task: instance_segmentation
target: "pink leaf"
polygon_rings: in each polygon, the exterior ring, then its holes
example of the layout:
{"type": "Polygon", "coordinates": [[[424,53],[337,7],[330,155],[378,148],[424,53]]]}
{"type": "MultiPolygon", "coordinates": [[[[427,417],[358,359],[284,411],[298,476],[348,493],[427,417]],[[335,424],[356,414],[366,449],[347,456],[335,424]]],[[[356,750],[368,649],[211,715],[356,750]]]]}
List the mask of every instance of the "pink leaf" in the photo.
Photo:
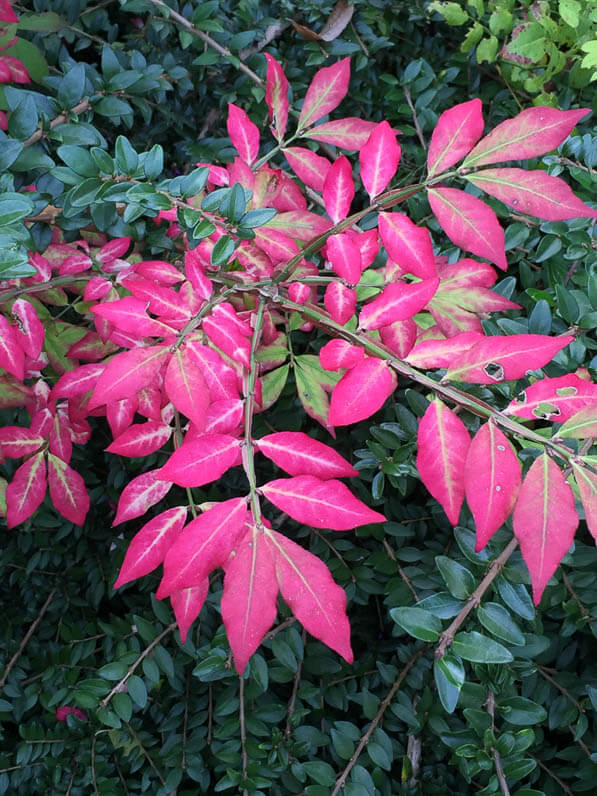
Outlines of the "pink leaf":
{"type": "Polygon", "coordinates": [[[355,150],[360,150],[366,143],[376,123],[363,120],[357,117],[346,117],[341,119],[322,123],[304,132],[304,137],[333,145],[342,149],[355,150]]]}
{"type": "Polygon", "coordinates": [[[207,409],[211,400],[209,388],[203,375],[197,364],[193,354],[185,347],[178,349],[173,353],[165,372],[164,381],[164,389],[175,408],[188,418],[199,428],[205,427],[207,409]]]}
{"type": "Polygon", "coordinates": [[[90,501],[83,478],[64,461],[50,452],[48,458],[48,481],[51,500],[56,509],[68,520],[77,525],[83,525],[90,505],[90,501]]]}
{"type": "Polygon", "coordinates": [[[324,307],[334,321],[340,325],[344,325],[354,316],[356,305],[356,292],[339,281],[335,280],[327,285],[324,296],[324,307]]]}
{"type": "Polygon", "coordinates": [[[170,439],[172,432],[172,427],[160,421],[150,420],[148,422],[132,425],[121,434],[107,447],[106,451],[124,456],[137,457],[146,456],[158,450],[170,439]]]}
{"type": "Polygon", "coordinates": [[[240,441],[230,435],[216,434],[206,434],[190,442],[186,442],[172,454],[166,463],[159,472],[159,478],[186,487],[200,486],[209,483],[218,479],[231,467],[240,463],[240,441]]]}
{"type": "Polygon", "coordinates": [[[457,524],[465,494],[464,469],[470,442],[469,434],[462,420],[441,401],[437,398],[429,406],[419,424],[417,443],[417,468],[422,481],[430,493],[442,506],[449,520],[453,525],[457,524]]]}
{"type": "Polygon", "coordinates": [[[119,237],[121,238],[114,239],[103,245],[95,255],[95,259],[101,263],[109,263],[121,257],[126,253],[130,245],[131,241],[131,237],[119,237]]]}
{"type": "Polygon", "coordinates": [[[538,605],[546,585],[556,570],[562,558],[570,549],[579,520],[575,507],[574,496],[559,467],[547,454],[543,454],[534,461],[524,479],[513,514],[513,523],[514,533],[520,544],[521,552],[530,574],[533,590],[534,604],[538,605]]]}
{"type": "Polygon", "coordinates": [[[60,410],[53,418],[49,439],[49,451],[63,461],[68,463],[72,455],[72,449],[71,426],[64,410],[60,410]]]}
{"type": "Polygon", "coordinates": [[[580,439],[597,438],[597,404],[593,404],[577,412],[558,430],[558,437],[570,437],[580,439]]]}
{"type": "Polygon", "coordinates": [[[326,158],[318,155],[309,149],[301,147],[285,147],[282,151],[292,169],[295,173],[305,184],[318,192],[322,192],[325,180],[331,166],[330,161],[326,158]]]}
{"type": "Polygon", "coordinates": [[[586,467],[584,467],[572,460],[571,463],[578,488],[585,515],[587,526],[594,539],[597,541],[597,474],[586,467]]]}
{"type": "Polygon", "coordinates": [[[6,426],[0,429],[0,461],[4,458],[20,458],[36,452],[46,442],[46,438],[32,429],[23,428],[15,426],[6,426]]]}
{"type": "Polygon", "coordinates": [[[484,123],[482,115],[482,103],[480,99],[476,98],[455,106],[441,114],[432,135],[427,158],[428,174],[431,176],[447,169],[459,161],[468,153],[483,134],[484,123]]]}
{"type": "Polygon", "coordinates": [[[331,66],[319,69],[313,78],[307,90],[298,121],[298,129],[303,130],[313,124],[338,106],[348,91],[350,75],[350,58],[345,58],[331,66]]]}
{"type": "Polygon", "coordinates": [[[113,522],[113,526],[145,514],[148,509],[157,503],[168,493],[172,486],[172,482],[161,480],[161,467],[153,470],[145,472],[131,480],[124,489],[119,499],[116,516],[113,522]]]}
{"type": "Polygon", "coordinates": [[[402,270],[424,279],[435,277],[437,273],[431,240],[428,230],[413,223],[406,215],[399,213],[389,213],[381,212],[379,216],[379,230],[382,241],[391,259],[399,265],[402,270]]]}
{"type": "Polygon", "coordinates": [[[364,306],[359,316],[359,326],[364,329],[371,330],[386,326],[396,321],[402,321],[412,317],[423,309],[432,298],[440,283],[439,278],[432,278],[411,284],[407,284],[403,282],[389,284],[380,295],[364,306]]]}
{"type": "Polygon", "coordinates": [[[469,168],[512,160],[521,160],[540,156],[556,148],[570,133],[578,121],[591,111],[587,108],[577,110],[561,111],[553,108],[539,106],[526,109],[513,118],[506,120],[493,129],[488,135],[479,142],[464,161],[463,166],[469,168]]]}
{"type": "Polygon", "coordinates": [[[334,530],[350,530],[361,525],[385,521],[385,516],[371,509],[354,496],[342,482],[335,480],[322,480],[311,475],[300,475],[292,478],[273,480],[259,489],[270,502],[299,522],[317,528],[330,528],[334,530]]]}
{"type": "Polygon", "coordinates": [[[330,406],[329,421],[331,425],[349,425],[369,417],[382,407],[386,400],[392,393],[397,385],[396,376],[383,359],[368,357],[347,372],[337,384],[332,392],[330,406]]]}
{"type": "Polygon", "coordinates": [[[273,559],[263,533],[253,527],[238,544],[226,567],[221,605],[221,613],[233,654],[237,673],[242,674],[249,659],[259,646],[265,635],[274,623],[277,612],[277,602],[278,586],[273,559]]]}
{"type": "Polygon", "coordinates": [[[350,162],[344,155],[340,155],[329,169],[322,188],[325,208],[332,221],[336,224],[347,217],[355,194],[355,189],[350,162]]]}
{"type": "Polygon", "coordinates": [[[169,320],[187,321],[191,314],[188,308],[182,306],[180,294],[168,287],[162,286],[146,279],[129,277],[123,281],[124,286],[132,293],[135,298],[142,301],[151,312],[169,320]]]}
{"type": "Polygon", "coordinates": [[[521,483],[521,467],[517,457],[508,439],[493,422],[486,422],[480,428],[472,440],[465,463],[464,475],[466,499],[475,519],[477,540],[475,549],[477,553],[484,548],[492,536],[504,523],[513,509],[521,483]]]}
{"type": "Polygon", "coordinates": [[[411,318],[400,321],[396,321],[379,329],[380,338],[383,344],[400,358],[405,358],[414,346],[418,331],[417,323],[411,318]]]}
{"type": "Polygon", "coordinates": [[[364,352],[362,348],[340,339],[332,339],[321,348],[319,354],[320,364],[324,370],[336,371],[342,368],[350,369],[363,360],[364,356],[364,352]]]}
{"type": "Polygon", "coordinates": [[[584,407],[597,403],[597,385],[592,383],[573,374],[568,374],[561,377],[541,379],[528,387],[511,402],[506,409],[504,413],[530,419],[543,419],[563,423],[584,407]]]}
{"type": "Polygon", "coordinates": [[[520,334],[500,337],[496,336],[484,338],[470,347],[446,374],[446,380],[480,384],[489,384],[523,377],[529,371],[543,367],[561,350],[575,339],[571,336],[551,337],[533,334],[520,334]]]}
{"type": "Polygon", "coordinates": [[[4,316],[0,314],[0,367],[21,381],[24,379],[24,351],[19,342],[17,331],[8,321],[4,316]]]}
{"type": "Polygon", "coordinates": [[[483,339],[483,335],[477,332],[463,332],[448,339],[440,340],[426,340],[419,343],[411,350],[406,358],[407,362],[415,367],[424,369],[449,368],[454,361],[458,361],[462,354],[478,342],[483,339]]]}
{"type": "Polygon", "coordinates": [[[202,324],[203,331],[206,333],[212,343],[218,347],[234,361],[238,362],[248,368],[250,365],[250,341],[245,337],[241,335],[234,325],[228,319],[209,316],[203,319],[202,324]]]}
{"type": "Polygon", "coordinates": [[[319,558],[279,533],[272,531],[265,536],[274,559],[277,579],[282,596],[294,615],[308,632],[341,655],[349,663],[353,663],[353,655],[350,643],[350,627],[346,613],[346,595],[343,589],[335,583],[328,568],[319,558]]]}
{"type": "Polygon", "coordinates": [[[286,129],[289,109],[288,92],[289,84],[281,66],[270,54],[265,53],[267,64],[265,99],[268,107],[270,119],[272,123],[272,131],[276,140],[280,141],[283,139],[286,129]]]}
{"type": "Polygon", "coordinates": [[[120,353],[109,361],[97,383],[89,404],[90,409],[106,403],[134,396],[140,390],[150,385],[156,378],[170,353],[169,347],[162,345],[141,347],[120,353]]]}
{"type": "Polygon", "coordinates": [[[597,218],[597,212],[576,197],[568,185],[560,178],[551,176],[540,170],[526,170],[518,168],[499,168],[497,169],[486,169],[472,175],[468,175],[467,179],[489,194],[522,213],[551,221],[565,220],[579,217],[597,218]]]}
{"type": "Polygon", "coordinates": [[[35,308],[30,302],[25,299],[19,298],[13,304],[11,308],[11,313],[17,325],[16,330],[18,340],[21,346],[27,355],[34,359],[38,358],[42,351],[45,334],[45,328],[38,316],[35,308]]]}
{"type": "Polygon", "coordinates": [[[62,374],[52,389],[51,396],[53,400],[60,398],[69,398],[84,394],[94,388],[99,378],[105,367],[105,364],[88,364],[78,366],[76,369],[62,374]]]}
{"type": "Polygon", "coordinates": [[[106,417],[112,433],[113,438],[118,438],[132,425],[135,414],[138,408],[138,401],[136,396],[129,398],[125,398],[118,401],[110,402],[106,407],[106,417]]]}
{"type": "Polygon", "coordinates": [[[221,356],[214,350],[202,344],[196,339],[187,339],[186,347],[191,357],[199,367],[209,388],[212,401],[233,399],[239,397],[239,381],[236,372],[224,362],[221,356]]]}
{"type": "Polygon", "coordinates": [[[432,211],[448,236],[454,244],[483,258],[490,260],[503,270],[507,268],[504,244],[504,233],[493,210],[480,200],[458,189],[442,187],[436,187],[428,190],[428,196],[432,211]]]}
{"type": "Polygon", "coordinates": [[[370,267],[373,263],[379,251],[380,246],[377,229],[373,228],[364,232],[358,232],[352,228],[345,231],[357,246],[361,255],[361,266],[362,270],[370,267]]]}
{"type": "Polygon", "coordinates": [[[6,515],[7,527],[10,529],[23,522],[29,518],[41,504],[45,496],[47,487],[46,476],[46,466],[44,453],[40,452],[27,460],[17,469],[10,484],[6,487],[6,499],[7,511],[6,515]]]}
{"type": "Polygon", "coordinates": [[[206,599],[209,587],[209,580],[206,578],[200,585],[181,590],[170,595],[170,599],[179,629],[181,642],[183,645],[186,641],[189,629],[194,621],[199,615],[206,599]]]}
{"type": "Polygon", "coordinates": [[[327,257],[336,273],[350,285],[354,285],[358,283],[362,272],[360,251],[358,247],[351,237],[345,233],[338,233],[330,236],[327,241],[326,246],[327,257]]]}
{"type": "Polygon", "coordinates": [[[159,260],[153,260],[149,261],[143,261],[135,264],[134,268],[136,274],[145,279],[162,285],[169,286],[176,284],[184,280],[183,274],[173,265],[167,262],[159,260]]]}
{"type": "Polygon", "coordinates": [[[380,194],[387,186],[395,174],[400,160],[401,150],[396,140],[396,135],[387,121],[382,121],[373,130],[367,142],[361,149],[359,153],[359,158],[361,169],[361,179],[365,188],[371,199],[380,194]]]}
{"type": "Polygon", "coordinates": [[[236,434],[243,420],[244,404],[240,399],[228,399],[214,402],[209,406],[206,417],[205,433],[236,434]]]}
{"type": "Polygon", "coordinates": [[[164,559],[168,551],[180,534],[187,516],[187,507],[179,506],[162,512],[148,522],[138,531],[129,544],[117,579],[112,588],[116,589],[154,570],[164,559]]]}
{"type": "Polygon", "coordinates": [[[332,448],[302,432],[289,432],[271,433],[254,442],[255,448],[277,464],[282,469],[291,475],[313,475],[321,479],[339,478],[358,475],[358,471],[354,469],[351,464],[332,448]]]}
{"type": "Polygon", "coordinates": [[[277,230],[293,238],[304,241],[308,241],[323,234],[331,227],[331,222],[321,215],[305,210],[291,210],[284,212],[280,212],[264,226],[257,229],[256,232],[272,229],[277,230]]]}
{"type": "Polygon", "coordinates": [[[246,523],[249,516],[244,498],[232,498],[210,508],[191,521],[181,532],[165,552],[164,567],[164,574],[156,595],[157,599],[162,599],[181,589],[200,585],[213,570],[224,565],[238,541],[246,533],[246,523]]]}
{"type": "Polygon", "coordinates": [[[116,328],[134,335],[139,338],[146,336],[158,337],[168,335],[172,330],[164,324],[149,317],[146,311],[146,302],[131,296],[93,306],[91,311],[113,324],[116,328]]]}
{"type": "Polygon", "coordinates": [[[251,121],[244,110],[232,103],[228,103],[227,131],[233,145],[238,152],[242,160],[250,166],[257,157],[259,149],[259,130],[255,124],[251,121]]]}
{"type": "Polygon", "coordinates": [[[82,721],[87,721],[87,715],[81,710],[79,708],[67,706],[61,706],[56,708],[55,716],[57,721],[63,722],[67,722],[67,716],[72,714],[82,721]]]}

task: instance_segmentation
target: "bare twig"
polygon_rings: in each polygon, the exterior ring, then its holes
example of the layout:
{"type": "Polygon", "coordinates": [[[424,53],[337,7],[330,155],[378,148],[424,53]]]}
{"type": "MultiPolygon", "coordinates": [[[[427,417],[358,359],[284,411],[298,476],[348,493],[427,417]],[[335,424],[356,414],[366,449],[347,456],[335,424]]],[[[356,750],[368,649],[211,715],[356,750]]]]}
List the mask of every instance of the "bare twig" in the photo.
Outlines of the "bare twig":
{"type": "MultiPolygon", "coordinates": [[[[79,103],[69,110],[69,114],[74,114],[78,115],[89,109],[91,107],[88,99],[84,98],[79,103]]],[[[37,142],[47,134],[42,128],[38,128],[31,136],[24,141],[24,147],[27,147],[37,142]]],[[[50,122],[50,128],[52,129],[68,121],[69,116],[65,113],[61,113],[50,122]]]]}
{"type": "Polygon", "coordinates": [[[56,593],[56,588],[51,591],[36,618],[30,626],[20,644],[18,649],[6,666],[2,677],[0,680],[0,693],[3,689],[12,669],[22,654],[26,646],[40,623],[56,593]]]}
{"type": "MultiPolygon", "coordinates": [[[[284,734],[286,739],[289,739],[292,731],[292,724],[291,724],[296,705],[296,700],[301,677],[303,660],[302,659],[298,661],[297,671],[294,679],[291,697],[289,701],[287,721],[284,734]]],[[[302,635],[303,648],[306,640],[306,633],[303,628],[302,635]]]]}
{"type": "Polygon", "coordinates": [[[408,86],[403,86],[406,101],[409,106],[413,115],[413,119],[416,132],[420,142],[424,150],[428,149],[427,148],[426,142],[421,128],[418,119],[415,107],[412,101],[412,99],[408,86]]]}
{"type": "Polygon", "coordinates": [[[419,598],[417,593],[409,579],[400,565],[392,549],[386,539],[383,540],[383,545],[387,553],[390,558],[396,565],[398,573],[401,578],[409,589],[413,595],[416,602],[418,602],[419,598]]]}
{"type": "Polygon", "coordinates": [[[129,722],[124,722],[128,730],[131,734],[135,742],[144,755],[150,766],[160,781],[162,785],[165,785],[165,779],[155,764],[149,753],[143,745],[139,737],[129,722]]]}
{"type": "Polygon", "coordinates": [[[569,787],[545,764],[538,758],[533,758],[540,768],[546,772],[559,786],[563,790],[561,791],[569,796],[573,796],[573,793],[569,787]]]}
{"type": "Polygon", "coordinates": [[[270,640],[276,635],[280,632],[293,624],[296,620],[294,616],[288,618],[281,623],[268,633],[267,633],[265,639],[270,640]]]}
{"type": "Polygon", "coordinates": [[[570,694],[568,690],[554,679],[542,665],[537,665],[537,670],[543,677],[551,683],[571,702],[572,702],[579,711],[584,714],[585,710],[581,704],[570,694]]]}
{"type": "MultiPolygon", "coordinates": [[[[491,749],[493,755],[497,778],[502,792],[503,796],[511,796],[510,791],[505,774],[500,754],[496,748],[491,749]]],[[[495,697],[492,691],[490,691],[485,705],[488,713],[491,718],[492,725],[492,729],[495,729],[494,719],[495,711],[495,697]]]]}
{"type": "Polygon", "coordinates": [[[577,594],[571,582],[566,574],[563,574],[563,582],[567,590],[571,596],[577,603],[579,607],[580,612],[584,619],[588,620],[592,619],[591,614],[583,604],[577,594]]]}

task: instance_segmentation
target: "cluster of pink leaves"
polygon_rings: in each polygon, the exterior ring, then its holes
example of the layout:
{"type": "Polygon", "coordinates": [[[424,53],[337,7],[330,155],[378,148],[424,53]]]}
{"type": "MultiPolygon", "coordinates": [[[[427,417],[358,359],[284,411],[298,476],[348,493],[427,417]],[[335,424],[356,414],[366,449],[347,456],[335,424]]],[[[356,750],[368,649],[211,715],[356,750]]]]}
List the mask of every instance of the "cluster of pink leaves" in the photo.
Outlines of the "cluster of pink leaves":
{"type": "MultiPolygon", "coordinates": [[[[2,455],[28,456],[6,491],[10,526],[29,518],[44,497],[47,458],[51,498],[64,517],[82,523],[89,503],[80,478],[68,465],[71,442],[86,442],[89,415],[106,416],[115,440],[106,450],[124,456],[147,456],[173,439],[176,447],[162,466],[131,479],[119,499],[114,525],[145,515],[176,486],[193,489],[214,482],[235,465],[249,470],[253,450],[273,461],[287,475],[257,487],[257,494],[301,524],[341,531],[385,519],[356,498],[340,480],[357,473],[334,449],[301,432],[276,432],[252,441],[246,406],[264,412],[279,396],[288,373],[286,323],[291,312],[315,307],[333,337],[316,356],[295,357],[297,388],[306,411],[326,428],[355,423],[374,414],[397,387],[392,357],[422,369],[446,368],[446,380],[475,384],[494,384],[542,367],[574,338],[525,335],[485,338],[480,319],[490,312],[518,307],[490,289],[498,277],[492,265],[465,257],[452,265],[434,254],[430,233],[399,212],[380,211],[378,228],[365,232],[347,222],[356,188],[351,163],[344,154],[331,161],[306,147],[281,146],[286,160],[301,182],[320,195],[329,218],[309,211],[301,188],[288,174],[258,162],[260,131],[243,110],[230,104],[227,130],[239,156],[225,168],[210,165],[207,190],[238,183],[252,192],[249,208],[272,207],[278,214],[234,251],[238,289],[222,293],[219,268],[210,263],[213,246],[230,229],[214,216],[214,233],[184,254],[183,270],[161,260],[135,262],[122,258],[131,246],[128,239],[63,244],[57,236],[44,256],[34,255],[39,274],[24,284],[48,281],[52,275],[90,274],[83,293],[96,329],[83,332],[51,365],[61,375],[50,392],[41,376],[43,329],[32,299],[19,299],[11,308],[12,320],[1,317],[4,406],[26,404],[32,416],[31,429],[3,429],[2,455]],[[257,324],[256,303],[246,300],[255,280],[277,288],[257,324]],[[382,346],[388,358],[369,355],[341,335],[347,323],[361,339],[382,346]],[[300,255],[304,244],[327,233],[322,249],[325,271],[300,255]],[[357,285],[370,277],[384,283],[360,303],[357,285]],[[312,277],[328,276],[320,310],[312,277]],[[383,270],[371,268],[382,245],[389,256],[383,270]],[[180,414],[187,419],[182,439],[175,431],[180,414]],[[92,265],[100,263],[103,274],[92,276],[92,265]],[[38,378],[35,386],[23,385],[24,377],[38,378]],[[422,312],[431,323],[415,322],[422,312]],[[300,389],[299,370],[308,387],[300,389]]],[[[170,599],[183,637],[203,606],[212,570],[225,570],[222,614],[239,672],[275,621],[278,592],[309,632],[352,661],[344,593],[319,559],[276,531],[256,514],[249,495],[199,507],[202,512],[187,522],[188,505],[165,509],[147,522],[130,543],[116,587],[164,566],[157,597],[170,599]]],[[[437,399],[420,423],[418,465],[422,480],[456,524],[465,495],[477,524],[480,549],[514,509],[514,527],[532,576],[536,600],[571,542],[578,519],[571,492],[558,465],[545,454],[537,459],[520,485],[520,464],[509,442],[493,422],[484,423],[472,442],[467,429],[454,412],[437,399]]],[[[492,209],[467,191],[441,185],[447,170],[465,158],[458,175],[514,207],[550,220],[597,214],[575,197],[563,181],[540,172],[508,168],[470,171],[496,162],[540,156],[561,142],[586,112],[533,108],[500,125],[484,139],[480,100],[471,100],[441,115],[428,152],[429,200],[438,222],[455,245],[506,269],[503,232],[492,209]]],[[[359,152],[361,182],[370,199],[382,205],[401,158],[396,133],[387,122],[375,124],[351,117],[315,124],[337,107],[348,90],[349,62],[347,58],[316,73],[301,106],[297,136],[359,152]]],[[[573,420],[573,436],[594,435],[595,386],[572,374],[564,381],[541,379],[509,412],[522,417],[523,407],[553,405],[549,420],[573,420]]],[[[268,54],[266,96],[274,137],[283,145],[289,113],[288,84],[280,65],[268,54]]],[[[595,475],[579,464],[577,480],[591,528],[595,530],[595,475]]],[[[178,236],[175,208],[160,214],[178,236]]],[[[59,287],[36,296],[51,305],[59,287]]]]}
{"type": "MultiPolygon", "coordinates": [[[[29,74],[25,65],[22,61],[11,55],[2,52],[10,49],[17,40],[16,35],[14,38],[0,47],[0,84],[5,83],[10,83],[25,84],[31,82],[29,74]]],[[[10,25],[18,22],[18,18],[15,14],[10,0],[0,0],[0,33],[5,29],[3,23],[10,25]]],[[[4,112],[0,110],[0,129],[7,130],[7,119],[4,112]]]]}

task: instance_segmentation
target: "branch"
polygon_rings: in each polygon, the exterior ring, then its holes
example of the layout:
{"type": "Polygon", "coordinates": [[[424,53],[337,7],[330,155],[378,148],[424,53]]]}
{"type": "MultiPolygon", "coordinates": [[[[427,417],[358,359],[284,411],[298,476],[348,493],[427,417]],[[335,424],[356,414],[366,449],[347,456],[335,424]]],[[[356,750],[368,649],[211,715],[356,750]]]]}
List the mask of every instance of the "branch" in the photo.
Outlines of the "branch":
{"type": "MultiPolygon", "coordinates": [[[[70,113],[78,115],[89,109],[91,107],[88,99],[84,98],[66,113],[62,113],[55,117],[50,123],[50,130],[68,121],[70,113]]],[[[42,128],[38,128],[29,138],[24,141],[24,147],[27,147],[37,142],[45,136],[46,132],[42,128]]]]}
{"type": "Polygon", "coordinates": [[[57,588],[53,588],[39,612],[36,618],[30,626],[27,632],[21,642],[17,651],[10,660],[7,665],[0,681],[0,693],[3,689],[12,669],[22,654],[27,644],[36,630],[56,593],[57,588]]]}

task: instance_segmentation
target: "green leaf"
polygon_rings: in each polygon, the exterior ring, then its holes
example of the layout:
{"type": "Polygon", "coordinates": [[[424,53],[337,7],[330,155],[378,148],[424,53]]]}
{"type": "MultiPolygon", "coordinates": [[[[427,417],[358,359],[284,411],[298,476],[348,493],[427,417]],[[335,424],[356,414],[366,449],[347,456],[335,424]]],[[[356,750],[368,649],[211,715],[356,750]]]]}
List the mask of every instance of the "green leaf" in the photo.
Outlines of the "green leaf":
{"type": "Polygon", "coordinates": [[[243,215],[239,222],[239,226],[246,228],[253,228],[261,226],[265,224],[269,221],[276,215],[277,211],[272,208],[259,208],[261,209],[251,210],[243,215]]]}
{"type": "Polygon", "coordinates": [[[440,659],[434,662],[434,678],[441,702],[446,712],[451,713],[455,710],[463,683],[465,679],[465,670],[461,661],[449,652],[440,659]]]}
{"type": "Polygon", "coordinates": [[[464,24],[469,21],[469,15],[457,2],[443,2],[439,0],[434,0],[429,6],[430,10],[438,12],[444,18],[448,25],[455,26],[459,26],[464,24]]]}
{"type": "Polygon", "coordinates": [[[0,171],[5,171],[13,164],[23,149],[23,142],[9,139],[4,140],[0,140],[0,171]]]}
{"type": "Polygon", "coordinates": [[[211,252],[211,264],[214,266],[222,265],[228,261],[233,254],[238,244],[230,235],[224,235],[218,239],[211,252]]]}
{"type": "Polygon", "coordinates": [[[97,103],[93,105],[93,110],[102,116],[111,117],[118,117],[132,115],[133,111],[129,103],[114,96],[107,96],[101,98],[97,103]]]}
{"type": "Polygon", "coordinates": [[[9,192],[0,195],[0,226],[8,225],[20,220],[33,213],[34,206],[32,201],[26,195],[18,193],[9,192]]]}
{"type": "Polygon", "coordinates": [[[112,699],[112,705],[116,714],[124,721],[126,722],[130,721],[132,714],[132,707],[133,709],[132,701],[129,695],[125,693],[116,693],[112,699]]]}
{"type": "Polygon", "coordinates": [[[475,631],[457,633],[452,644],[452,651],[457,655],[468,661],[480,663],[510,663],[513,659],[512,654],[502,645],[486,636],[475,631]]]}
{"type": "Polygon", "coordinates": [[[219,208],[219,213],[233,223],[237,223],[241,219],[245,212],[247,201],[245,190],[239,183],[235,183],[231,188],[228,193],[220,203],[219,208]]]}
{"type": "Polygon", "coordinates": [[[63,145],[57,148],[58,155],[69,168],[77,174],[83,177],[97,177],[98,173],[98,167],[96,161],[92,156],[88,150],[82,147],[73,145],[63,145]]]}
{"type": "Polygon", "coordinates": [[[531,726],[543,722],[547,717],[547,712],[541,705],[525,697],[517,696],[499,700],[498,707],[505,720],[511,724],[519,726],[531,726]]]}
{"type": "Polygon", "coordinates": [[[398,607],[390,610],[390,615],[395,622],[407,632],[414,637],[423,641],[430,642],[434,642],[438,640],[442,630],[442,626],[440,620],[431,613],[419,607],[398,607]]]}
{"type": "Polygon", "coordinates": [[[138,675],[131,675],[127,682],[127,686],[129,695],[140,708],[144,708],[147,703],[147,690],[144,682],[138,675]]]}
{"type": "Polygon", "coordinates": [[[103,678],[116,681],[122,679],[127,673],[127,665],[120,661],[115,661],[105,665],[99,669],[98,674],[103,678]]]}
{"type": "Polygon", "coordinates": [[[48,75],[49,69],[47,62],[38,47],[28,40],[23,38],[19,38],[16,43],[2,52],[2,55],[13,57],[20,61],[25,65],[30,76],[33,82],[39,83],[48,75]]]}
{"type": "Polygon", "coordinates": [[[206,167],[199,167],[183,177],[179,185],[179,189],[182,196],[195,196],[201,192],[206,185],[209,174],[209,169],[206,167]]]}
{"type": "Polygon", "coordinates": [[[497,37],[492,35],[490,37],[482,39],[477,46],[476,55],[478,65],[484,62],[493,63],[496,59],[499,43],[497,37]]]}
{"type": "Polygon", "coordinates": [[[75,207],[85,207],[93,203],[95,198],[104,184],[99,178],[89,178],[84,180],[75,188],[69,194],[70,203],[75,207]]]}
{"type": "Polygon", "coordinates": [[[436,556],[435,562],[446,585],[450,593],[457,599],[466,599],[474,591],[476,584],[475,576],[464,566],[446,556],[436,556]]]}
{"type": "Polygon", "coordinates": [[[28,139],[37,128],[39,118],[37,108],[32,95],[26,94],[9,116],[8,121],[8,131],[11,136],[17,139],[22,140],[28,139]]]}
{"type": "Polygon", "coordinates": [[[44,12],[46,13],[24,14],[19,17],[17,25],[19,30],[33,31],[38,32],[54,32],[66,27],[67,23],[57,14],[53,12],[44,12]]]}
{"type": "Polygon", "coordinates": [[[138,163],[138,156],[135,150],[129,141],[125,136],[119,135],[116,140],[115,149],[115,161],[117,169],[120,174],[133,176],[136,171],[138,163]]]}
{"type": "Polygon", "coordinates": [[[155,144],[152,148],[146,155],[143,164],[145,174],[148,179],[155,179],[159,178],[163,171],[164,165],[164,156],[163,149],[159,144],[155,144]]]}
{"type": "Polygon", "coordinates": [[[558,8],[560,15],[564,22],[574,28],[579,27],[581,9],[582,9],[581,3],[576,0],[559,0],[558,8]]]}
{"type": "Polygon", "coordinates": [[[69,109],[77,104],[82,98],[84,94],[86,81],[85,69],[83,63],[78,63],[71,67],[62,78],[59,83],[57,95],[58,101],[63,109],[69,109]]]}
{"type": "Polygon", "coordinates": [[[311,779],[319,785],[331,787],[335,781],[335,775],[334,770],[331,765],[323,761],[309,761],[302,764],[304,769],[309,777],[311,779]]]}
{"type": "Polygon", "coordinates": [[[524,635],[520,629],[513,620],[507,610],[501,605],[497,603],[490,602],[478,607],[477,614],[478,618],[483,627],[495,636],[512,645],[522,646],[526,643],[524,635]]]}
{"type": "Polygon", "coordinates": [[[512,583],[501,576],[497,581],[497,586],[499,594],[508,607],[522,618],[531,621],[535,618],[535,609],[531,598],[527,589],[524,584],[512,583]]]}

